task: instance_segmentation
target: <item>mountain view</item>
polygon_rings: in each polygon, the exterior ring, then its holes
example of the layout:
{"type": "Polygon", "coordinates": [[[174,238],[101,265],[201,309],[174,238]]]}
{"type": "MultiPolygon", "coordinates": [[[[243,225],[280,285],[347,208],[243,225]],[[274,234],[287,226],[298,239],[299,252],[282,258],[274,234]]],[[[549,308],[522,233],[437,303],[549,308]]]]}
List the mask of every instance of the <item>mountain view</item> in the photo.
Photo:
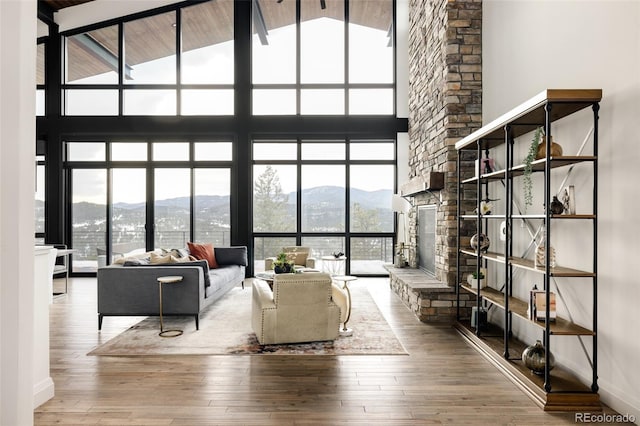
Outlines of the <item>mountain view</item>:
{"type": "MultiPolygon", "coordinates": [[[[321,186],[302,191],[303,207],[303,232],[344,232],[345,210],[345,189],[341,187],[321,186]]],[[[84,202],[79,202],[72,205],[74,260],[96,259],[98,248],[104,248],[106,235],[106,205],[84,202]]],[[[392,190],[365,191],[353,188],[350,192],[352,227],[353,232],[389,232],[393,230],[393,215],[390,207],[392,190]]],[[[155,201],[155,239],[157,247],[184,247],[189,235],[190,197],[181,197],[155,201]]],[[[229,214],[229,196],[200,195],[195,197],[195,225],[196,239],[200,241],[210,241],[216,244],[229,244],[230,219],[229,214]]],[[[145,223],[145,203],[115,203],[112,208],[112,245],[137,246],[144,247],[145,223]]],[[[287,211],[279,215],[291,218],[295,227],[296,207],[296,192],[283,194],[287,211]]],[[[36,229],[44,229],[44,203],[36,200],[36,229]]],[[[257,218],[260,212],[256,211],[257,218]]]]}

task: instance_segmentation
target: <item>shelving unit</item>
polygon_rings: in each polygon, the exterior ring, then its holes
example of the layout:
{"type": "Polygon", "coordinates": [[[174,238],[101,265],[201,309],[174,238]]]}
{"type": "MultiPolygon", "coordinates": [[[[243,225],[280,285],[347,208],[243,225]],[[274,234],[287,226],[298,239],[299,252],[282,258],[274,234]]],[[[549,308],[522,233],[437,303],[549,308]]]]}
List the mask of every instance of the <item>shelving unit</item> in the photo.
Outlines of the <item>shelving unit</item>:
{"type": "Polygon", "coordinates": [[[473,327],[458,314],[457,328],[481,353],[546,410],[601,411],[598,393],[597,371],[597,212],[598,114],[602,91],[598,89],[582,90],[565,90],[547,89],[458,142],[456,146],[458,153],[458,251],[457,263],[458,279],[457,294],[459,307],[461,291],[475,294],[478,311],[484,304],[504,311],[503,328],[490,323],[488,331],[473,327]],[[593,155],[551,156],[531,162],[532,173],[542,173],[544,184],[544,205],[549,206],[552,198],[551,185],[551,170],[569,168],[580,163],[592,166],[593,190],[592,210],[575,214],[551,214],[547,208],[543,214],[522,214],[514,209],[514,182],[522,178],[526,165],[514,162],[514,146],[518,137],[543,127],[546,135],[546,153],[551,152],[551,123],[590,107],[593,112],[593,155]],[[552,229],[570,220],[592,223],[593,261],[591,270],[580,270],[559,265],[552,267],[547,256],[544,266],[536,266],[533,260],[513,255],[514,238],[524,238],[513,227],[516,220],[544,225],[546,232],[545,253],[549,253],[552,229]],[[592,345],[590,355],[583,343],[583,349],[591,367],[592,384],[586,385],[568,372],[557,366],[552,370],[546,368],[542,376],[533,375],[521,362],[521,353],[527,345],[513,337],[513,324],[514,318],[541,331],[546,350],[546,365],[549,366],[549,352],[553,351],[552,336],[575,336],[579,339],[590,339],[592,345]],[[593,293],[592,325],[587,328],[560,317],[550,320],[551,281],[554,277],[575,278],[593,293]],[[527,312],[529,303],[514,295],[514,273],[518,270],[524,270],[542,275],[546,302],[545,321],[530,320],[527,312]],[[502,221],[506,222],[504,250],[482,252],[461,245],[461,229],[469,227],[469,222],[475,223],[476,234],[482,234],[484,229],[502,221]],[[463,281],[462,260],[476,258],[476,273],[483,267],[504,271],[504,285],[499,289],[490,287],[474,288],[463,281]],[[490,149],[503,148],[505,168],[472,177],[463,178],[462,165],[489,156],[490,149]],[[503,182],[505,191],[497,195],[505,199],[505,211],[481,216],[480,202],[489,198],[489,186],[490,182],[503,182]],[[475,193],[476,213],[463,212],[463,194],[475,193]]]}

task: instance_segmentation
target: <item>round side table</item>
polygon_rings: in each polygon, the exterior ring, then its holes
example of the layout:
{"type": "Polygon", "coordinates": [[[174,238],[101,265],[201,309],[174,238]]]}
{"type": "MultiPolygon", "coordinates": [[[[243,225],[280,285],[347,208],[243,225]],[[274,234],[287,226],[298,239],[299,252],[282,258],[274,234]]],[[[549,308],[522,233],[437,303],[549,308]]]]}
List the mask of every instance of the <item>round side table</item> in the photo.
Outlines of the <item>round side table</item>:
{"type": "Polygon", "coordinates": [[[322,264],[322,268],[323,272],[329,273],[333,277],[345,272],[345,266],[347,257],[345,256],[336,257],[332,255],[330,256],[321,256],[322,264]]]}
{"type": "Polygon", "coordinates": [[[353,334],[353,330],[347,327],[347,323],[350,318],[352,306],[352,300],[350,290],[347,284],[351,281],[357,280],[357,277],[353,276],[345,275],[339,275],[331,277],[336,281],[342,281],[342,288],[347,291],[347,296],[348,308],[347,315],[343,324],[343,326],[339,333],[342,336],[350,336],[353,334]]]}
{"type": "Polygon", "coordinates": [[[181,282],[184,278],[181,276],[162,276],[157,278],[159,285],[159,306],[160,328],[159,336],[164,337],[175,337],[179,336],[183,334],[183,330],[174,329],[168,330],[164,330],[163,323],[163,299],[162,292],[163,284],[173,284],[181,282]]]}

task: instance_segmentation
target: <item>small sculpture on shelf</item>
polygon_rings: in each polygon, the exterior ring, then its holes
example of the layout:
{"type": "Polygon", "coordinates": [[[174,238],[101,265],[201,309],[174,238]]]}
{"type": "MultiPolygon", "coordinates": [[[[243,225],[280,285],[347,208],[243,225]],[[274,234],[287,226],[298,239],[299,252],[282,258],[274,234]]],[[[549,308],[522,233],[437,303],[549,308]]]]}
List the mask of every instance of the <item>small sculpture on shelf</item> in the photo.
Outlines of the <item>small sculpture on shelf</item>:
{"type": "MultiPolygon", "coordinates": [[[[547,237],[546,232],[546,227],[543,225],[541,229],[542,238],[535,251],[534,266],[537,268],[545,268],[546,257],[545,250],[546,250],[545,243],[547,237]]],[[[556,255],[555,248],[550,245],[549,248],[549,266],[552,268],[556,266],[556,255]]]]}
{"type": "Polygon", "coordinates": [[[480,234],[475,234],[471,237],[470,244],[471,248],[477,251],[479,246],[480,251],[486,253],[490,246],[490,241],[487,235],[482,233],[480,234]]]}
{"type": "MultiPolygon", "coordinates": [[[[487,215],[491,215],[493,207],[492,203],[488,199],[486,200],[481,201],[480,206],[480,214],[483,216],[487,215]]],[[[477,214],[478,208],[474,209],[474,213],[477,214]]]]}
{"type": "MultiPolygon", "coordinates": [[[[538,146],[536,155],[536,159],[542,159],[546,157],[546,138],[543,134],[541,141],[538,146]]],[[[563,150],[561,145],[553,141],[553,136],[551,136],[551,157],[561,157],[563,154],[563,150]]]]}
{"type": "MultiPolygon", "coordinates": [[[[545,354],[546,350],[539,339],[536,344],[526,347],[522,354],[522,360],[526,367],[530,369],[534,374],[541,375],[545,373],[545,354]]],[[[549,353],[549,370],[553,369],[555,364],[555,360],[552,353],[549,353]]]]}
{"type": "Polygon", "coordinates": [[[559,200],[557,196],[553,196],[552,202],[550,204],[550,208],[549,206],[550,213],[558,215],[562,214],[564,211],[564,207],[563,203],[559,200]]]}

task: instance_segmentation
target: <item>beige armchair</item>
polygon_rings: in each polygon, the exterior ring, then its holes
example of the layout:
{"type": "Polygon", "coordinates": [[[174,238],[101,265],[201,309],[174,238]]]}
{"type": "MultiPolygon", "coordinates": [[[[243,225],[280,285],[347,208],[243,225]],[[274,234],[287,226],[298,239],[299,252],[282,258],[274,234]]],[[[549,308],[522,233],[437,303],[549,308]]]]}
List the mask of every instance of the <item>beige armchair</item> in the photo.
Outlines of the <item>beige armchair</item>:
{"type": "Polygon", "coordinates": [[[265,281],[255,279],[253,283],[252,306],[252,326],[261,344],[274,344],[333,340],[338,336],[341,317],[341,310],[332,299],[332,279],[327,273],[313,273],[283,274],[274,275],[273,292],[265,281]]]}
{"type": "MultiPolygon", "coordinates": [[[[282,252],[286,253],[288,258],[294,261],[295,266],[303,267],[311,269],[315,269],[316,259],[310,256],[311,251],[310,247],[294,246],[290,246],[288,247],[283,247],[282,252]]],[[[264,270],[267,271],[274,269],[272,265],[276,257],[267,257],[265,260],[265,265],[264,270]]]]}

